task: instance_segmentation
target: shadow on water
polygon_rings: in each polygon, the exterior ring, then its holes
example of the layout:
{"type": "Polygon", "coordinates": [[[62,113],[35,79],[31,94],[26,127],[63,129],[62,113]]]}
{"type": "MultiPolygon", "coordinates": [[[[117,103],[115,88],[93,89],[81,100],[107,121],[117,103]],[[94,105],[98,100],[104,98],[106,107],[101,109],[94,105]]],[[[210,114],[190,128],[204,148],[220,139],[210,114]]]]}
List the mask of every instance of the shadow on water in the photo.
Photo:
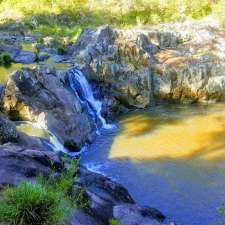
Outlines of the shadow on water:
{"type": "Polygon", "coordinates": [[[104,134],[98,137],[95,143],[91,145],[89,151],[85,152],[81,162],[88,167],[116,180],[127,188],[135,200],[140,204],[154,207],[159,209],[166,215],[173,219],[180,225],[216,225],[221,218],[216,209],[225,202],[225,128],[224,124],[225,118],[225,105],[199,106],[167,106],[158,106],[145,111],[134,112],[121,118],[121,128],[118,133],[110,134],[104,134]]]}

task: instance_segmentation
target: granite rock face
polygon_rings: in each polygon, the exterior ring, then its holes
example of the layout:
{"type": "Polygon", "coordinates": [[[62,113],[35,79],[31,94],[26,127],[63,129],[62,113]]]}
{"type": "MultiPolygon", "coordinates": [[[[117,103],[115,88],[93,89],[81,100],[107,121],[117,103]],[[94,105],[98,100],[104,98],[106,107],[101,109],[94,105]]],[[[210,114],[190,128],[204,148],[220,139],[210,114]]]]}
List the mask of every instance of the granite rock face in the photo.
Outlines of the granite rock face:
{"type": "Polygon", "coordinates": [[[86,29],[82,34],[71,50],[73,53],[73,62],[84,71],[88,79],[98,86],[101,98],[108,114],[117,113],[123,111],[122,106],[129,108],[144,108],[152,104],[156,101],[164,100],[168,101],[184,103],[201,102],[216,102],[225,100],[225,51],[224,46],[225,38],[225,31],[221,28],[215,28],[215,25],[207,21],[176,23],[147,28],[134,28],[130,30],[125,30],[115,29],[108,26],[100,27],[96,29],[86,29]]]}
{"type": "Polygon", "coordinates": [[[44,150],[44,147],[41,148],[24,146],[20,144],[13,143],[9,143],[4,145],[0,145],[0,189],[8,185],[12,186],[17,185],[21,182],[34,179],[41,174],[47,175],[51,174],[55,170],[61,171],[63,165],[56,153],[44,150]]]}
{"type": "Polygon", "coordinates": [[[38,124],[43,128],[48,130],[58,137],[62,143],[70,143],[71,150],[77,150],[86,142],[90,140],[94,134],[95,128],[87,113],[80,103],[78,97],[76,96],[66,87],[64,78],[65,74],[58,73],[55,70],[48,67],[41,67],[33,70],[29,69],[23,69],[18,71],[13,74],[7,84],[3,99],[3,110],[9,115],[11,119],[16,120],[30,121],[38,124]]]}
{"type": "MultiPolygon", "coordinates": [[[[113,105],[131,107],[143,108],[149,106],[152,100],[151,91],[150,61],[150,56],[143,48],[142,37],[132,33],[130,38],[128,35],[124,35],[122,31],[112,29],[108,26],[92,30],[88,29],[83,32],[77,42],[73,47],[73,53],[75,65],[77,65],[81,68],[91,81],[96,82],[98,87],[102,87],[102,90],[107,90],[107,93],[102,93],[102,98],[106,100],[105,105],[113,105]],[[140,43],[135,43],[132,39],[140,39],[140,43]]],[[[155,52],[158,50],[156,46],[152,45],[148,45],[149,51],[155,52]]]]}

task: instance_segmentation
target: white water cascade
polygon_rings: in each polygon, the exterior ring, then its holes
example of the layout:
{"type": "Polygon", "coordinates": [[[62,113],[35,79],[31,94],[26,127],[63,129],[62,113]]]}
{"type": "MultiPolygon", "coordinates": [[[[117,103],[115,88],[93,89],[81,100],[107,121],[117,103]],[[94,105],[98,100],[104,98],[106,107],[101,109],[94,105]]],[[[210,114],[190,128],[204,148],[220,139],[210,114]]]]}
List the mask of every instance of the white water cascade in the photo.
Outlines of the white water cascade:
{"type": "Polygon", "coordinates": [[[88,110],[89,114],[95,119],[99,120],[101,123],[102,128],[107,129],[112,129],[115,125],[107,124],[105,119],[102,117],[101,113],[102,107],[102,103],[94,97],[92,89],[90,85],[84,75],[80,70],[76,68],[73,68],[68,72],[69,76],[69,80],[70,86],[72,89],[76,94],[78,93],[79,98],[82,104],[86,103],[88,110]]]}

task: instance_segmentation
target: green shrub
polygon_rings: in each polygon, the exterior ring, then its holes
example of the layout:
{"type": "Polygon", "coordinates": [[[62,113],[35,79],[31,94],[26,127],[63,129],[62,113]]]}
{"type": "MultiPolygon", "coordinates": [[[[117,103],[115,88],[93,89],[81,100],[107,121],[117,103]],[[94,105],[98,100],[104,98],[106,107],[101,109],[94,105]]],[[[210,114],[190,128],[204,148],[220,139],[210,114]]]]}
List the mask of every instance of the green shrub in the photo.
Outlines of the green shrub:
{"type": "Polygon", "coordinates": [[[60,174],[60,176],[51,176],[47,178],[42,176],[39,177],[36,183],[26,182],[23,183],[17,187],[12,188],[8,188],[4,191],[0,200],[0,224],[3,223],[9,225],[57,225],[61,224],[65,216],[74,208],[78,208],[87,209],[89,206],[89,201],[84,188],[80,187],[75,188],[74,185],[78,175],[78,170],[79,160],[72,160],[67,169],[60,174]]]}
{"type": "Polygon", "coordinates": [[[0,221],[6,223],[10,225],[57,225],[61,223],[65,215],[69,209],[69,204],[65,198],[60,193],[55,191],[51,191],[40,184],[36,183],[25,182],[17,187],[13,188],[9,188],[3,193],[3,197],[1,201],[0,208],[0,221]]]}
{"type": "Polygon", "coordinates": [[[39,177],[39,183],[40,183],[47,188],[50,189],[56,190],[58,192],[62,192],[66,195],[69,195],[67,194],[71,193],[74,183],[78,175],[78,170],[79,162],[80,161],[75,159],[70,162],[69,167],[62,172],[59,177],[53,176],[46,178],[42,176],[39,177]]]}
{"type": "Polygon", "coordinates": [[[86,191],[83,187],[77,186],[78,187],[74,187],[72,194],[72,200],[76,206],[76,207],[84,210],[88,210],[90,205],[90,201],[87,195],[86,191]]]}
{"type": "Polygon", "coordinates": [[[63,193],[64,196],[70,201],[73,206],[77,208],[88,209],[89,207],[89,200],[86,194],[86,190],[82,187],[74,185],[76,180],[78,176],[78,170],[79,160],[74,160],[71,161],[71,162],[68,169],[61,173],[60,177],[51,176],[47,179],[41,176],[39,178],[39,182],[48,189],[53,190],[57,192],[63,193]]]}
{"type": "Polygon", "coordinates": [[[112,219],[110,222],[110,225],[121,225],[120,221],[116,219],[112,219]]]}
{"type": "Polygon", "coordinates": [[[66,54],[67,50],[66,46],[62,45],[57,47],[57,52],[59,55],[63,55],[66,54]]]}
{"type": "Polygon", "coordinates": [[[12,62],[12,58],[10,54],[6,52],[4,52],[0,54],[0,64],[5,65],[6,65],[6,66],[11,64],[12,62]]]}

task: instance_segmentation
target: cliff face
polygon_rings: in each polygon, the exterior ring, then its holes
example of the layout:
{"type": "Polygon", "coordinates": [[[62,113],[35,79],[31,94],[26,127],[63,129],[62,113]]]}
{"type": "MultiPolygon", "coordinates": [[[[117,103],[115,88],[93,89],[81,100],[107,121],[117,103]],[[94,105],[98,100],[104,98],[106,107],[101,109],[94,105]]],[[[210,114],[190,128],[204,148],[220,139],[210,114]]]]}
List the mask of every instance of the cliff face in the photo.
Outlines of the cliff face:
{"type": "Polygon", "coordinates": [[[190,22],[188,23],[167,24],[163,26],[143,29],[121,30],[112,28],[107,26],[96,29],[88,29],[83,32],[71,51],[73,52],[73,62],[84,70],[90,80],[97,82],[98,86],[102,86],[102,94],[106,106],[110,111],[110,103],[115,109],[115,104],[130,107],[145,108],[155,101],[160,100],[172,101],[184,103],[189,102],[206,102],[225,101],[225,50],[224,46],[225,38],[225,31],[214,27],[206,22],[190,22]]]}

